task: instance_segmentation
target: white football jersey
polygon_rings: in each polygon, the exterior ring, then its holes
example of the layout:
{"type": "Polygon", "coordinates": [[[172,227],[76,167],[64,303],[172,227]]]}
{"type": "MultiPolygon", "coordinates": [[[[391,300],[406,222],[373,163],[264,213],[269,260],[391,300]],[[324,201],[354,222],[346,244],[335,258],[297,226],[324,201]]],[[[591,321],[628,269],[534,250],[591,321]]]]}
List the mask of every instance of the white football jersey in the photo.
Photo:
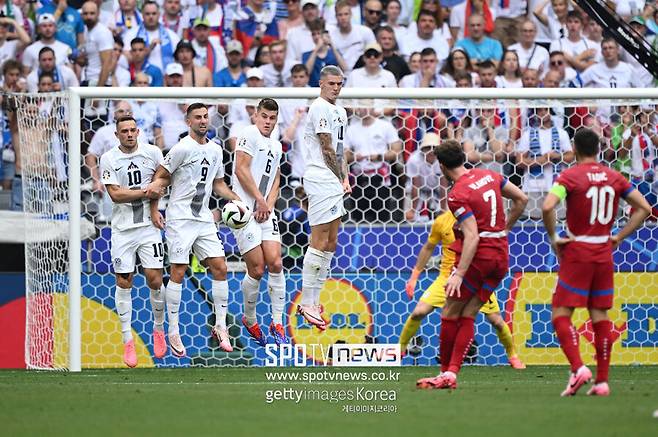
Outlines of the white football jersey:
{"type": "Polygon", "coordinates": [[[208,206],[213,187],[213,181],[224,177],[224,169],[222,155],[222,148],[215,142],[209,141],[205,144],[199,144],[188,135],[175,144],[164,159],[163,167],[171,173],[171,191],[166,213],[167,220],[192,220],[208,222],[214,222],[213,216],[208,206]]]}
{"type": "MultiPolygon", "coordinates": [[[[268,138],[263,136],[255,125],[250,125],[242,130],[242,134],[237,141],[236,151],[241,151],[252,157],[250,168],[252,176],[260,192],[265,198],[269,195],[279,168],[282,155],[282,146],[280,142],[272,137],[268,138]]],[[[232,177],[232,187],[234,192],[248,205],[253,208],[255,204],[255,200],[242,186],[234,170],[232,177]]]]}
{"type": "Polygon", "coordinates": [[[324,176],[333,174],[324,161],[320,143],[317,134],[322,133],[327,133],[331,134],[333,150],[334,149],[340,165],[342,165],[344,151],[343,148],[344,137],[347,125],[347,115],[345,109],[330,103],[322,97],[318,97],[311,105],[307,115],[304,133],[303,155],[306,166],[304,177],[315,174],[324,176]]]}
{"type": "MultiPolygon", "coordinates": [[[[107,185],[116,185],[133,190],[140,190],[144,188],[151,182],[153,175],[163,160],[162,152],[158,147],[144,143],[138,143],[137,150],[132,153],[125,153],[117,146],[110,149],[101,156],[100,166],[102,184],[107,185]]],[[[120,231],[128,229],[151,225],[150,214],[150,200],[145,198],[128,203],[113,203],[112,212],[112,228],[120,231]]]]}

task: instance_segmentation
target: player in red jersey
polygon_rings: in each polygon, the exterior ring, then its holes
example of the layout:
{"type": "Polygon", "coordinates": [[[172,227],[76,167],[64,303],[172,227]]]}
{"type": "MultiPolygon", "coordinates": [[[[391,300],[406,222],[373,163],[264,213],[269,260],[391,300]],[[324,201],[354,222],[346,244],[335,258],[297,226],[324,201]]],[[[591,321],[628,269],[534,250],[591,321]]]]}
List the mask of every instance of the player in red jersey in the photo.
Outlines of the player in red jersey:
{"type": "Polygon", "coordinates": [[[577,165],[562,172],[546,197],[543,206],[543,220],[553,248],[560,262],[557,284],[552,303],[552,319],[559,342],[571,366],[570,379],[561,396],[575,395],[579,388],[591,379],[592,373],[583,363],[580,356],[577,331],[570,321],[575,307],[588,307],[594,331],[597,366],[596,380],[587,395],[609,395],[608,374],[612,344],[611,333],[613,325],[606,314],[613,304],[613,250],[629,235],[639,227],[652,210],[644,197],[619,173],[598,162],[599,148],[599,136],[591,130],[583,128],[575,134],[574,141],[577,165]],[[625,226],[616,235],[610,236],[620,197],[632,206],[634,210],[625,226]],[[555,207],[566,198],[567,238],[560,237],[556,232],[555,207]]]}
{"type": "Polygon", "coordinates": [[[476,315],[508,272],[508,247],[507,234],[524,210],[528,199],[520,189],[496,172],[483,169],[468,170],[464,167],[465,155],[459,143],[451,139],[442,143],[435,151],[443,174],[455,183],[448,197],[448,206],[457,220],[455,232],[455,241],[450,247],[456,254],[455,267],[446,284],[446,302],[441,316],[440,346],[441,372],[437,377],[420,379],[417,383],[418,388],[456,388],[457,375],[474,337],[474,323],[476,315]],[[513,203],[506,223],[502,197],[510,198],[513,203]]]}

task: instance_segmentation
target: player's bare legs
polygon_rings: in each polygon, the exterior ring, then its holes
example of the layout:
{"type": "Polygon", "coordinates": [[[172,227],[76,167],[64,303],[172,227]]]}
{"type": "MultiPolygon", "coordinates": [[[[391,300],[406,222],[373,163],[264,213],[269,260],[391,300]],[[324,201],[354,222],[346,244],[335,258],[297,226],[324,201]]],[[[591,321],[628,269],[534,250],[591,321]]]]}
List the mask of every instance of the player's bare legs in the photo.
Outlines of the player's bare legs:
{"type": "Polygon", "coordinates": [[[173,354],[178,357],[183,357],[186,353],[185,348],[181,340],[179,330],[179,313],[182,290],[182,284],[188,264],[176,264],[172,263],[170,269],[170,279],[165,289],[165,298],[167,310],[167,314],[169,323],[168,328],[168,335],[169,341],[173,354]]]}
{"type": "Polygon", "coordinates": [[[121,325],[122,337],[124,345],[124,350],[123,359],[125,364],[131,368],[137,366],[137,359],[131,326],[132,318],[132,298],[131,293],[133,282],[133,273],[117,273],[116,276],[115,302],[121,325]]]}
{"type": "Polygon", "coordinates": [[[330,264],[336,249],[338,232],[341,219],[337,218],[331,222],[317,225],[311,227],[311,241],[304,258],[302,277],[302,297],[301,304],[298,308],[298,312],[305,317],[308,322],[322,329],[326,329],[326,321],[321,317],[322,309],[320,303],[320,294],[323,286],[328,276],[330,264]]]}
{"type": "Polygon", "coordinates": [[[514,369],[525,369],[526,367],[524,363],[519,358],[514,345],[511,331],[509,327],[505,322],[500,312],[493,312],[485,315],[490,324],[494,327],[501,343],[504,347],[510,364],[514,369]]]}
{"type": "Polygon", "coordinates": [[[562,392],[561,396],[572,396],[576,394],[579,389],[591,379],[592,375],[591,371],[584,365],[580,354],[579,345],[579,335],[572,323],[571,319],[574,309],[571,307],[558,307],[553,307],[552,317],[552,321],[561,347],[570,364],[571,372],[569,380],[566,389],[562,392]]]}
{"type": "Polygon", "coordinates": [[[154,356],[161,359],[166,354],[167,348],[164,334],[165,304],[165,293],[162,281],[163,273],[163,269],[150,269],[144,268],[144,274],[150,290],[150,299],[153,315],[153,340],[154,356]]]}
{"type": "Polygon", "coordinates": [[[423,319],[435,310],[435,307],[422,301],[419,301],[405,323],[401,333],[399,341],[401,352],[405,354],[409,342],[416,333],[423,319]]]}
{"type": "Polygon", "coordinates": [[[270,326],[270,333],[274,338],[276,344],[284,344],[288,343],[283,326],[283,313],[285,305],[285,295],[286,287],[281,256],[281,243],[278,241],[271,241],[265,240],[261,244],[269,275],[268,284],[268,290],[270,294],[271,303],[272,319],[270,326]]]}
{"type": "Polygon", "coordinates": [[[215,325],[212,329],[212,333],[217,339],[222,350],[229,352],[233,351],[228,334],[226,322],[229,290],[228,289],[228,283],[226,279],[227,275],[227,267],[224,257],[211,257],[205,259],[207,265],[210,270],[212,278],[212,293],[216,320],[215,325]]]}
{"type": "Polygon", "coordinates": [[[265,260],[262,247],[258,246],[242,255],[247,267],[247,271],[241,283],[241,289],[243,294],[244,306],[244,313],[242,322],[250,335],[262,346],[266,346],[266,340],[257,321],[256,314],[256,307],[258,302],[259,286],[265,270],[265,260]]]}
{"type": "Polygon", "coordinates": [[[588,308],[594,332],[597,366],[595,383],[587,393],[589,395],[608,396],[610,393],[608,382],[609,369],[613,342],[611,336],[613,325],[608,316],[606,309],[588,308]]]}

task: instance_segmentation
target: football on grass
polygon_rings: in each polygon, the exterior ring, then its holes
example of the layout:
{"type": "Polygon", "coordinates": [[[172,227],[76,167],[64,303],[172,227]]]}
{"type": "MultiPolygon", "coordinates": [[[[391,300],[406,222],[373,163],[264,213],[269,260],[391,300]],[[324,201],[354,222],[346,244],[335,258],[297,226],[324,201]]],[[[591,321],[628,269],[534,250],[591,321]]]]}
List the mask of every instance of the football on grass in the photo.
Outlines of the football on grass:
{"type": "Polygon", "coordinates": [[[252,216],[250,208],[242,201],[232,200],[225,204],[222,210],[222,220],[229,228],[236,229],[240,229],[246,225],[252,216]]]}

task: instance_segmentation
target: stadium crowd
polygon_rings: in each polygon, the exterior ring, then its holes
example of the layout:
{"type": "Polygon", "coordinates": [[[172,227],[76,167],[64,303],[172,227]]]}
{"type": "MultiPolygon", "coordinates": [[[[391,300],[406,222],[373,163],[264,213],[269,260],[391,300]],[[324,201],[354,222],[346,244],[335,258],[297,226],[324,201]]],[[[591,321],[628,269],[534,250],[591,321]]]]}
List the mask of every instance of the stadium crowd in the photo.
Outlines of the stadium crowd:
{"type": "MultiPolygon", "coordinates": [[[[2,77],[2,189],[12,191],[12,209],[22,208],[20,149],[15,107],[9,97],[14,93],[44,93],[62,91],[72,86],[157,87],[317,87],[321,67],[337,64],[346,74],[345,87],[611,87],[655,87],[654,77],[569,0],[450,1],[428,0],[157,0],[64,0],[54,1],[0,0],[0,61],[2,77]]],[[[515,108],[390,108],[386,107],[350,108],[350,125],[345,134],[345,148],[355,188],[350,207],[352,221],[428,221],[436,211],[444,209],[446,184],[431,149],[446,137],[462,141],[470,165],[491,168],[503,173],[530,195],[527,218],[540,218],[540,202],[558,172],[573,160],[572,137],[579,126],[591,126],[604,137],[603,158],[632,181],[656,209],[658,182],[655,178],[658,112],[654,106],[515,108]]],[[[138,121],[142,138],[167,152],[187,129],[184,118],[186,105],[174,102],[128,101],[86,101],[83,108],[84,152],[89,191],[102,199],[104,188],[98,179],[98,158],[117,143],[112,122],[114,118],[131,112],[138,121]]],[[[301,177],[301,153],[307,101],[282,101],[276,133],[285,145],[284,182],[291,196],[301,177]]],[[[211,108],[214,140],[224,146],[229,175],[232,152],[241,129],[251,124],[254,107],[241,100],[211,108]]],[[[658,10],[654,2],[613,0],[617,14],[653,44],[658,10]]],[[[110,217],[101,200],[97,217],[110,217]]]]}

